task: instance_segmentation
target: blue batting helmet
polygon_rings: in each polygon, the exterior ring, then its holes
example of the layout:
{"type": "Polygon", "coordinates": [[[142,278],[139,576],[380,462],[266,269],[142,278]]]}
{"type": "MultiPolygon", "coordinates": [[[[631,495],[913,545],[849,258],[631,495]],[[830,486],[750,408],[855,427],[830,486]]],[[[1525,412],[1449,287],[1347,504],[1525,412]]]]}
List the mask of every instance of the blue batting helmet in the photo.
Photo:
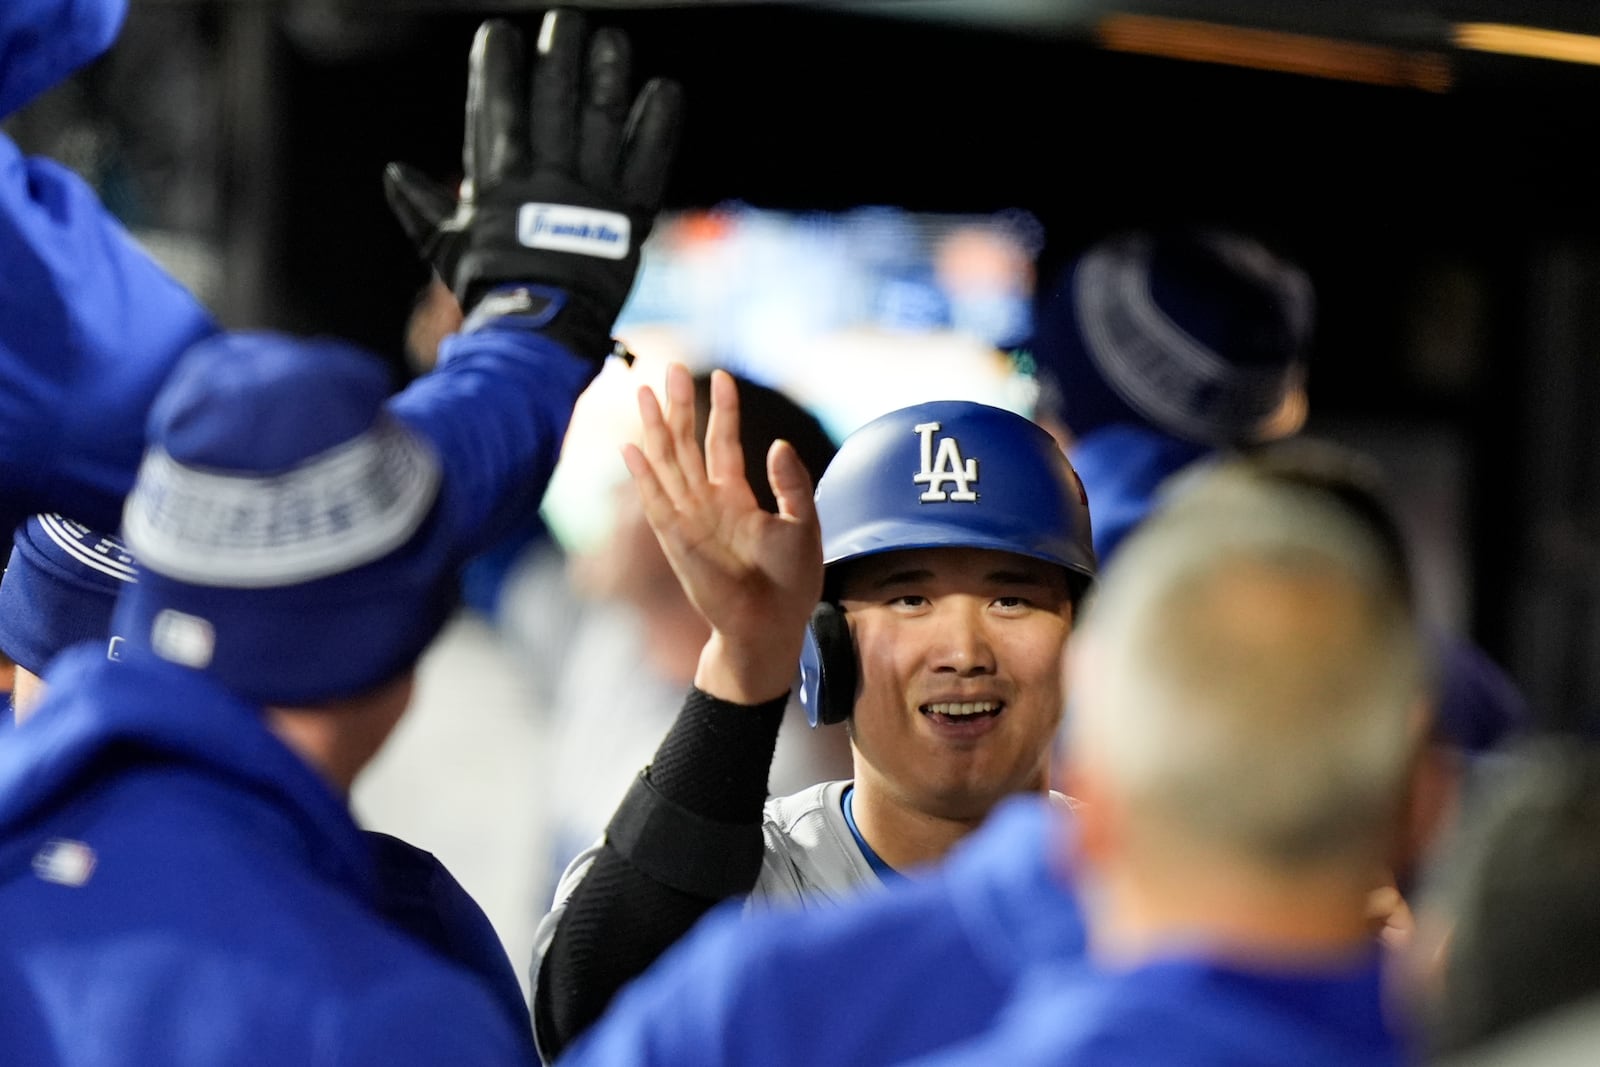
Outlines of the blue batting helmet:
{"type": "MultiPolygon", "coordinates": [[[[830,597],[836,585],[836,566],[870,555],[899,550],[953,547],[1004,551],[1057,564],[1067,571],[1075,596],[1081,595],[1096,574],[1088,502],[1081,483],[1056,441],[1038,425],[1008,410],[966,401],[938,401],[895,410],[865,425],[845,439],[817,485],[815,500],[821,526],[830,597]]],[[[814,615],[802,657],[800,697],[814,725],[847,718],[855,687],[853,650],[841,613],[825,602],[814,615]]]]}

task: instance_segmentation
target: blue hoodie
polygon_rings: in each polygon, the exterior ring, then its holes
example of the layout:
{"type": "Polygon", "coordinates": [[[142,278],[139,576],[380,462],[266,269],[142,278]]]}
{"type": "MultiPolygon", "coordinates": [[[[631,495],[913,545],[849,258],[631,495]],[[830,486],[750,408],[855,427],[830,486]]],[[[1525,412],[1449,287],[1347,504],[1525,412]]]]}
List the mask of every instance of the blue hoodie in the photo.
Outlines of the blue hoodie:
{"type": "Polygon", "coordinates": [[[100,648],[83,646],[63,654],[47,674],[53,689],[31,720],[0,748],[0,961],[0,1044],[6,1063],[108,1067],[321,1064],[528,1064],[533,1048],[481,982],[394,928],[382,912],[380,856],[352,820],[344,799],[265,727],[258,709],[239,701],[198,673],[159,663],[111,663],[100,648]]]}
{"type": "MultiPolygon", "coordinates": [[[[217,330],[211,315],[139,247],[81,179],[54,161],[24,157],[13,142],[0,133],[0,530],[8,532],[30,513],[60,511],[102,529],[115,529],[142,450],[145,413],[174,360],[191,344],[217,330]]],[[[126,13],[126,0],[5,0],[0,5],[0,118],[6,117],[107,50],[126,13]]]]}

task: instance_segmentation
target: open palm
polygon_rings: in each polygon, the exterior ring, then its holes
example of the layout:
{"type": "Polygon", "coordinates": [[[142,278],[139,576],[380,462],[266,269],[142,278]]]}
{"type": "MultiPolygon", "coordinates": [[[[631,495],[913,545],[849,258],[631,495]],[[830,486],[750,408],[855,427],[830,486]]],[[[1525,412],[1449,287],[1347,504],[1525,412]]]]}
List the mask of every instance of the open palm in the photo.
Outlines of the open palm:
{"type": "Polygon", "coordinates": [[[776,515],[761,509],[747,481],[740,442],[738,394],[732,378],[720,371],[713,374],[704,458],[696,441],[694,391],[688,369],[676,364],[667,369],[665,413],[649,388],[640,389],[639,402],[644,431],[642,446],[624,446],[624,458],[638,488],[647,518],[686,593],[714,630],[696,684],[709,676],[722,684],[715,695],[748,703],[781,695],[792,681],[806,622],[822,591],[821,540],[809,476],[790,444],[776,441],[768,453],[766,474],[780,510],[776,515]]]}

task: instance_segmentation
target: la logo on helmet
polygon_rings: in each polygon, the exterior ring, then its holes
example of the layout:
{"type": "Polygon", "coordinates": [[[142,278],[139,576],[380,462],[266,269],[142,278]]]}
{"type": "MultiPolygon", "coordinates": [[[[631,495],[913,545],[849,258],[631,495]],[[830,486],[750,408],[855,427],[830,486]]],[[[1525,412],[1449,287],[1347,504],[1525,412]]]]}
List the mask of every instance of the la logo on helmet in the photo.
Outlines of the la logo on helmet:
{"type": "Polygon", "coordinates": [[[918,498],[923,502],[941,502],[946,501],[977,502],[978,496],[970,485],[978,480],[978,460],[962,458],[956,438],[946,436],[939,439],[935,450],[934,436],[941,428],[939,421],[916,424],[913,429],[921,438],[921,469],[914,477],[914,483],[929,486],[918,498]],[[957,488],[952,492],[946,492],[943,487],[946,482],[953,482],[957,488]]]}

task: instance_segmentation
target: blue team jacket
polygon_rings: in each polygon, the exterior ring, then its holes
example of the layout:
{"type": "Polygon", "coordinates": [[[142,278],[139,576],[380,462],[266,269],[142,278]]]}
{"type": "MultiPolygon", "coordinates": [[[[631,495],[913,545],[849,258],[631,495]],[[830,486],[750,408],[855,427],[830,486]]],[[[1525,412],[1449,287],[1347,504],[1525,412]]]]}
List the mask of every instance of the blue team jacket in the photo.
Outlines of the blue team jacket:
{"type": "Polygon", "coordinates": [[[1123,540],[1153,510],[1159,488],[1168,477],[1211,452],[1207,447],[1183,441],[1146,427],[1130,424],[1116,424],[1095,430],[1074,443],[1069,456],[1083,484],[1091,510],[1094,544],[1100,566],[1103,570],[1123,540]]]}
{"type": "MultiPolygon", "coordinates": [[[[101,529],[114,530],[143,447],[145,413],[175,360],[189,345],[218,329],[209,312],[135,244],[87,185],[58,163],[23,156],[14,143],[0,133],[0,530],[8,532],[29,513],[58,510],[101,529]]],[[[0,119],[7,116],[109,48],[123,20],[127,0],[5,0],[0,5],[0,119]]]]}
{"type": "Polygon", "coordinates": [[[1036,972],[995,1029],[975,1040],[914,1061],[914,1067],[1143,1067],[1156,1064],[1186,1067],[1397,1067],[1409,1061],[1402,1038],[1386,1022],[1377,949],[1341,964],[1297,969],[1249,970],[1192,956],[1175,956],[1122,972],[1102,971],[1082,962],[1036,972]]]}
{"type": "Polygon", "coordinates": [[[564,1067],[715,1067],[749,1063],[772,1067],[893,1063],[972,1037],[991,1027],[1031,967],[1082,957],[1085,934],[1076,902],[1051,864],[1062,815],[1041,798],[1017,798],[1003,806],[936,871],[908,879],[835,908],[777,910],[744,916],[739,902],[718,909],[618,996],[604,1017],[557,1061],[564,1067]]]}
{"type": "Polygon", "coordinates": [[[0,1045],[7,1063],[105,1067],[366,1064],[527,1064],[530,1046],[482,983],[403,933],[378,912],[380,891],[372,843],[353,823],[344,800],[264,727],[258,710],[236,700],[196,672],[160,663],[111,663],[100,649],[84,646],[62,655],[47,674],[54,687],[34,718],[0,745],[0,1010],[0,1045]]]}

